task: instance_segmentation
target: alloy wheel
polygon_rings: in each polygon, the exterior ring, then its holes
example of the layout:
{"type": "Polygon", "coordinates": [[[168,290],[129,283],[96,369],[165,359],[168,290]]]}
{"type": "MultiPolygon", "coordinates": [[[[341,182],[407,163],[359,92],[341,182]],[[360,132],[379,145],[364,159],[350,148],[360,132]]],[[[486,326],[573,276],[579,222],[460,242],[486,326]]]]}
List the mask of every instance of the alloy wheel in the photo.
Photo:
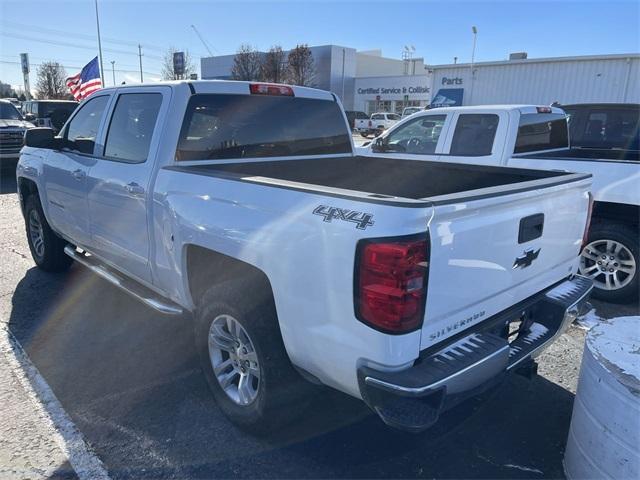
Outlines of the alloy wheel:
{"type": "Polygon", "coordinates": [[[231,315],[224,314],[216,317],[212,322],[209,329],[208,344],[209,355],[214,374],[221,388],[234,403],[244,406],[248,405],[256,399],[260,388],[260,367],[256,351],[251,339],[246,331],[238,321],[231,315]]]}
{"type": "Polygon", "coordinates": [[[38,212],[33,208],[29,213],[29,233],[32,245],[35,253],[38,258],[42,258],[45,252],[44,237],[43,229],[41,221],[38,212]]]}
{"type": "Polygon", "coordinates": [[[579,271],[583,275],[593,280],[595,287],[604,290],[616,290],[624,287],[632,281],[636,272],[636,261],[630,250],[623,244],[614,240],[602,239],[589,243],[583,250],[581,254],[579,271]]]}

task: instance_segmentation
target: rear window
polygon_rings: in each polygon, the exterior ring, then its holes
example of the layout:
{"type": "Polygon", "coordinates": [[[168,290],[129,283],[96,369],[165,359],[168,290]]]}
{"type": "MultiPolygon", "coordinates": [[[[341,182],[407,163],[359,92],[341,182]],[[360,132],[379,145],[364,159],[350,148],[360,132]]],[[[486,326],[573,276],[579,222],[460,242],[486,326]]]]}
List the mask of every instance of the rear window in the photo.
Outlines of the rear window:
{"type": "Polygon", "coordinates": [[[498,115],[492,114],[464,114],[459,116],[456,126],[450,150],[450,155],[469,156],[485,156],[491,154],[499,119],[498,115]]]}
{"type": "Polygon", "coordinates": [[[583,115],[579,115],[583,109],[573,109],[569,107],[564,110],[570,115],[569,127],[572,146],[591,148],[613,148],[638,150],[640,141],[640,108],[618,108],[614,107],[593,109],[583,115]]]}
{"type": "Polygon", "coordinates": [[[48,118],[53,114],[57,112],[62,112],[66,113],[67,117],[73,112],[78,105],[78,103],[72,102],[73,103],[55,102],[38,102],[38,113],[40,117],[44,118],[48,118]]]}
{"type": "Polygon", "coordinates": [[[201,94],[192,96],[189,102],[181,131],[176,157],[179,161],[247,158],[346,153],[351,153],[351,139],[341,110],[336,102],[295,97],[246,95],[201,94]]]}
{"type": "Polygon", "coordinates": [[[401,118],[401,116],[396,114],[388,114],[387,117],[390,120],[400,120],[401,118]]]}
{"type": "Polygon", "coordinates": [[[521,115],[515,147],[513,153],[524,153],[528,152],[564,148],[568,148],[568,133],[566,117],[561,114],[544,114],[536,113],[534,114],[525,114],[521,115]]]}
{"type": "Polygon", "coordinates": [[[367,119],[370,117],[364,112],[359,111],[354,113],[356,113],[355,119],[367,119]]]}

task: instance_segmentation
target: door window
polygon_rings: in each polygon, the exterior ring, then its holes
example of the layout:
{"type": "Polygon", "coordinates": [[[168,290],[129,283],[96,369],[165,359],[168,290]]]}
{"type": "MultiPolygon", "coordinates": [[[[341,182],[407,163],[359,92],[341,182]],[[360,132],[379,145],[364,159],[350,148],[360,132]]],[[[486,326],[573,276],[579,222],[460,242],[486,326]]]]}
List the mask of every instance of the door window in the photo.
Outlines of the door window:
{"type": "Polygon", "coordinates": [[[112,159],[135,163],[142,163],[147,159],[151,141],[162,100],[162,93],[136,93],[134,94],[121,94],[118,98],[110,123],[105,144],[104,156],[112,159]]]}
{"type": "Polygon", "coordinates": [[[434,154],[444,124],[446,119],[446,115],[426,115],[408,121],[389,133],[385,139],[385,151],[402,152],[416,154],[434,154]]]}
{"type": "Polygon", "coordinates": [[[498,115],[492,114],[464,114],[459,116],[454,133],[450,150],[450,155],[469,156],[480,156],[491,155],[495,136],[499,121],[498,115]]]}
{"type": "Polygon", "coordinates": [[[63,137],[66,141],[64,146],[78,152],[90,155],[94,153],[95,142],[100,124],[108,102],[109,96],[103,95],[88,100],[80,109],[70,122],[63,137]]]}

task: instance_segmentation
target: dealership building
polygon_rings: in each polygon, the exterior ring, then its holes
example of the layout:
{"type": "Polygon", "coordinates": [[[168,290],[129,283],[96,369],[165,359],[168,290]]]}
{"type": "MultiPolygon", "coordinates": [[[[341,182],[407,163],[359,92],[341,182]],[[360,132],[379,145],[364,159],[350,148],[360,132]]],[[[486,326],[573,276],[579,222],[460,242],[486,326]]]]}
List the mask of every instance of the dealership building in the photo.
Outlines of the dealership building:
{"type": "MultiPolygon", "coordinates": [[[[383,57],[380,50],[362,51],[335,45],[310,47],[315,63],[314,86],[333,92],[342,100],[346,110],[357,110],[372,113],[378,111],[400,112],[407,106],[443,106],[497,104],[549,104],[556,102],[563,104],[589,102],[625,102],[640,103],[640,53],[530,59],[525,52],[511,54],[507,60],[468,64],[427,65],[422,58],[398,59],[383,57]]],[[[201,58],[201,75],[203,79],[230,79],[234,55],[201,58]]]]}

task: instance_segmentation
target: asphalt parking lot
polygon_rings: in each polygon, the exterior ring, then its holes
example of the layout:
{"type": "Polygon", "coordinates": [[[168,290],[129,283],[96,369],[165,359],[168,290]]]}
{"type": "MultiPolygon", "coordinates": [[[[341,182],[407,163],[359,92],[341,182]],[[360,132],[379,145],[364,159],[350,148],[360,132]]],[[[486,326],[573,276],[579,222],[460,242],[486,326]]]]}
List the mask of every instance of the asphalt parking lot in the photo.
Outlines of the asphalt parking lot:
{"type": "MultiPolygon", "coordinates": [[[[0,290],[0,320],[22,346],[93,453],[101,460],[111,478],[331,478],[563,478],[562,463],[585,332],[574,327],[540,358],[540,375],[531,381],[515,375],[483,402],[472,401],[448,413],[440,425],[417,436],[388,429],[358,401],[336,392],[320,389],[304,418],[289,429],[264,438],[251,438],[228,423],[212,400],[195,355],[189,317],[164,317],[142,305],[76,264],[66,274],[48,274],[36,269],[29,255],[11,171],[2,173],[0,204],[1,279],[0,290]]],[[[638,305],[616,306],[594,302],[596,316],[604,318],[638,314],[638,305]]],[[[48,459],[56,463],[53,477],[75,477],[72,465],[53,449],[48,459]]],[[[10,432],[12,417],[4,416],[0,432],[10,432]]],[[[0,439],[0,451],[11,443],[0,439]]],[[[12,467],[0,464],[0,472],[12,467]]],[[[10,457],[0,455],[0,463],[10,457]]]]}

